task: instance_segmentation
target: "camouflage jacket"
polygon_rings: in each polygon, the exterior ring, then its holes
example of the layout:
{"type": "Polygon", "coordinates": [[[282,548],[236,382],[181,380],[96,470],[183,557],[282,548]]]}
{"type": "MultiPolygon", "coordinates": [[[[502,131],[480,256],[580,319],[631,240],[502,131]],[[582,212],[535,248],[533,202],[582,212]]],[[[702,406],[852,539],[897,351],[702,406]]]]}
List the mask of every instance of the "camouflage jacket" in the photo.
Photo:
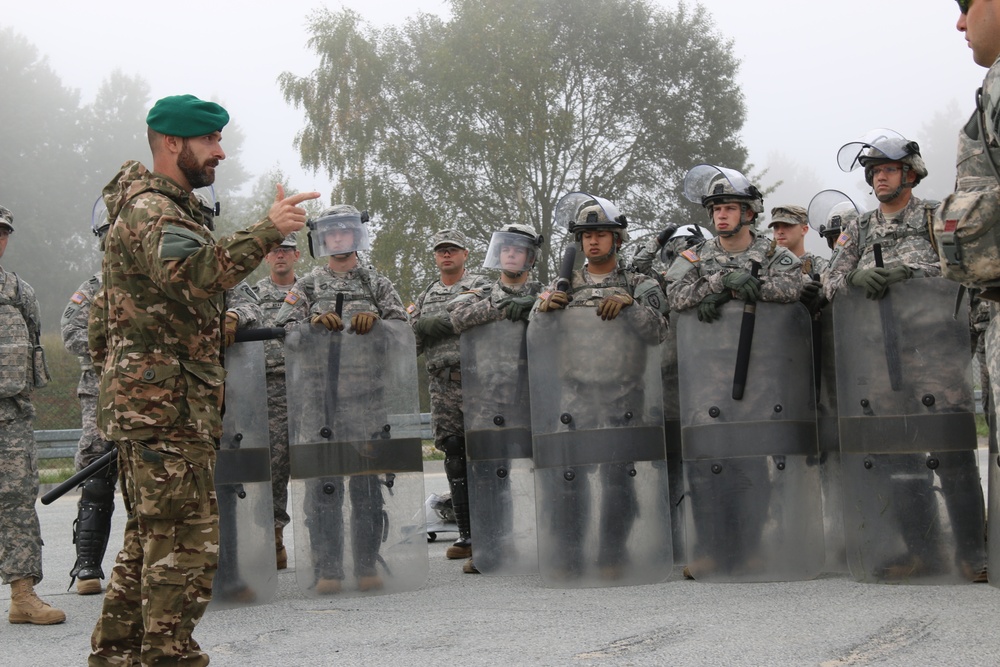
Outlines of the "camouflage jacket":
{"type": "MultiPolygon", "coordinates": [[[[288,291],[296,286],[297,281],[289,286],[278,286],[268,276],[257,282],[255,286],[261,312],[260,326],[267,327],[277,326],[277,315],[283,304],[288,291]]],[[[282,339],[274,339],[264,341],[267,373],[284,373],[284,344],[282,339]]]]}
{"type": "Polygon", "coordinates": [[[925,201],[914,196],[901,211],[888,220],[879,209],[869,211],[847,225],[836,242],[832,256],[823,279],[825,292],[828,299],[832,299],[837,290],[846,284],[847,275],[854,269],[876,267],[873,244],[880,243],[885,267],[904,265],[913,270],[913,277],[934,277],[942,275],[938,256],[931,244],[929,227],[939,203],[935,201],[925,201]]]}
{"type": "MultiPolygon", "coordinates": [[[[408,308],[411,320],[411,325],[415,326],[421,317],[442,317],[448,319],[447,304],[461,293],[491,285],[488,277],[467,272],[454,285],[446,286],[438,279],[425,288],[416,302],[408,308]]],[[[436,372],[444,368],[460,369],[460,347],[458,333],[432,341],[425,341],[423,336],[415,330],[416,337],[417,355],[424,354],[426,367],[429,372],[436,372]]]]}
{"type": "Polygon", "coordinates": [[[722,281],[726,275],[737,270],[750,271],[752,260],[760,264],[761,293],[760,301],[788,303],[798,301],[805,279],[800,269],[800,261],[790,251],[775,244],[769,239],[752,232],[753,240],[747,249],[738,253],[728,253],[723,249],[719,238],[712,239],[696,247],[683,251],[667,272],[667,278],[669,285],[667,299],[671,310],[681,311],[697,307],[707,295],[726,291],[722,281]]]}
{"type": "Polygon", "coordinates": [[[500,304],[506,299],[516,296],[536,296],[542,289],[541,283],[531,279],[516,287],[509,287],[499,279],[491,285],[477,288],[464,292],[446,305],[455,333],[459,334],[472,327],[504,319],[506,315],[505,305],[500,304]]]}
{"type": "Polygon", "coordinates": [[[237,314],[239,329],[257,327],[261,326],[262,312],[257,294],[244,280],[225,292],[225,311],[237,314]]]}
{"type": "MultiPolygon", "coordinates": [[[[0,308],[10,308],[14,317],[18,317],[26,324],[21,334],[26,336],[26,342],[38,340],[40,333],[40,310],[34,291],[28,283],[0,267],[0,308]]],[[[17,374],[23,373],[28,382],[24,390],[15,395],[0,399],[0,421],[32,418],[36,414],[30,399],[34,386],[31,369],[31,352],[28,348],[25,368],[11,369],[17,374]]],[[[12,327],[5,327],[0,333],[0,341],[8,343],[12,327]]]]}
{"type": "Polygon", "coordinates": [[[77,390],[78,395],[89,396],[98,396],[97,376],[89,352],[88,325],[89,314],[94,300],[101,288],[101,274],[96,274],[82,284],[72,296],[62,315],[60,326],[65,349],[78,357],[81,368],[81,376],[77,390]]]}
{"type": "MultiPolygon", "coordinates": [[[[596,309],[604,298],[617,294],[626,294],[632,297],[635,303],[627,308],[632,311],[632,319],[641,338],[649,344],[655,345],[665,340],[667,321],[665,317],[667,310],[666,299],[656,280],[644,274],[625,268],[620,263],[615,270],[599,279],[590,273],[587,266],[575,271],[572,276],[570,291],[571,300],[566,308],[591,308],[596,309]]],[[[539,313],[537,307],[546,296],[544,291],[531,314],[532,318],[544,316],[544,313],[539,313]]],[[[548,290],[556,288],[554,283],[548,290]]]]}
{"type": "Polygon", "coordinates": [[[337,295],[344,294],[341,316],[346,330],[353,315],[362,312],[374,312],[382,319],[408,320],[398,293],[387,278],[377,273],[374,268],[359,266],[345,273],[334,272],[327,266],[318,266],[308,274],[298,279],[295,285],[287,293],[282,304],[275,317],[275,326],[288,326],[308,321],[312,315],[335,312],[337,295]]]}
{"type": "Polygon", "coordinates": [[[155,440],[185,444],[184,455],[197,464],[204,464],[221,434],[221,411],[225,373],[220,361],[223,333],[224,293],[245,278],[284,237],[268,218],[247,229],[216,241],[206,226],[196,197],[165,176],[150,172],[138,162],[128,161],[103,192],[112,223],[106,238],[103,264],[104,302],[90,331],[91,354],[95,361],[106,354],[105,372],[101,374],[97,426],[109,440],[155,440]]]}

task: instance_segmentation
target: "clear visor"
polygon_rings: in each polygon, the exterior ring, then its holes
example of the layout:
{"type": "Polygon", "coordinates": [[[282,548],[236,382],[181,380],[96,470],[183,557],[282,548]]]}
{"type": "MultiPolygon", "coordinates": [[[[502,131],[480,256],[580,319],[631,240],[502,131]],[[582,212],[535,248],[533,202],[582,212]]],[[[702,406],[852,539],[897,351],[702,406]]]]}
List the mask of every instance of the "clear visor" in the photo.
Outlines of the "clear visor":
{"type": "Polygon", "coordinates": [[[876,128],[868,132],[860,138],[844,145],[838,151],[837,159],[840,169],[845,172],[849,172],[861,166],[861,159],[868,156],[869,150],[873,153],[872,157],[881,157],[892,160],[897,160],[907,155],[910,142],[897,132],[893,130],[884,128],[876,128]]]}
{"type": "Polygon", "coordinates": [[[608,221],[612,223],[621,215],[619,209],[608,200],[582,192],[574,192],[563,196],[556,204],[554,215],[554,223],[568,230],[570,224],[575,222],[578,210],[585,202],[594,201],[601,207],[608,221]]]}
{"type": "Polygon", "coordinates": [[[361,220],[361,216],[357,214],[345,214],[324,217],[308,223],[310,229],[309,236],[314,257],[321,257],[335,255],[344,255],[359,251],[366,251],[370,249],[370,241],[367,227],[361,220]]]}
{"type": "Polygon", "coordinates": [[[808,207],[808,219],[810,227],[821,234],[825,234],[842,227],[850,220],[856,219],[860,213],[860,209],[846,194],[838,190],[829,189],[819,192],[811,200],[808,207]]]}
{"type": "Polygon", "coordinates": [[[735,196],[753,197],[751,190],[752,186],[743,174],[735,170],[708,164],[694,166],[686,175],[683,184],[684,197],[695,204],[702,205],[705,197],[711,195],[710,188],[720,176],[724,177],[732,188],[735,196]]]}
{"type": "Polygon", "coordinates": [[[109,225],[109,219],[108,210],[102,196],[98,197],[92,208],[92,217],[91,224],[93,233],[97,236],[101,235],[109,225]]]}
{"type": "Polygon", "coordinates": [[[523,234],[497,231],[493,232],[483,265],[483,269],[495,269],[518,273],[529,270],[533,267],[536,255],[536,248],[532,240],[523,234]]]}

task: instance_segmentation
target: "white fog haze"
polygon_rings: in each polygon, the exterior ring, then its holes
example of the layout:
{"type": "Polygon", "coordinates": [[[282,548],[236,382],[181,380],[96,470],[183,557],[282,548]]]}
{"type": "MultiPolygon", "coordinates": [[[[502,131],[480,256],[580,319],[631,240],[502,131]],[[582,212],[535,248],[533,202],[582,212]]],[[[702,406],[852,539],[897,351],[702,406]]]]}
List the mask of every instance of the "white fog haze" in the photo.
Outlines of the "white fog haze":
{"type": "MultiPolygon", "coordinates": [[[[954,27],[959,13],[954,2],[922,0],[841,0],[831,3],[794,3],[772,0],[711,0],[703,2],[742,63],[739,75],[748,115],[742,134],[752,164],[762,190],[782,182],[765,200],[765,208],[788,203],[806,205],[817,190],[836,187],[868,207],[873,201],[860,172],[842,174],[834,161],[838,147],[874,127],[889,127],[920,143],[931,176],[915,190],[919,197],[941,199],[953,183],[956,132],[972,110],[974,92],[986,71],[975,65],[963,37],[954,27]]],[[[0,26],[13,28],[37,48],[66,87],[79,89],[82,105],[91,102],[100,84],[114,69],[142,77],[150,84],[150,102],[166,95],[189,93],[223,102],[245,137],[239,159],[255,178],[276,166],[284,170],[297,190],[317,189],[329,197],[329,178],[302,170],[292,141],[304,123],[303,113],[286,105],[276,80],[283,71],[306,77],[319,63],[307,44],[306,21],[315,8],[351,8],[375,25],[399,24],[420,11],[447,16],[450,6],[441,0],[355,0],[324,5],[314,0],[291,0],[269,4],[216,0],[209,3],[184,0],[163,4],[72,3],[40,0],[6,4],[0,26]]],[[[812,233],[807,247],[826,254],[825,245],[812,233]]],[[[108,164],[109,178],[120,165],[108,164]]],[[[122,155],[126,158],[148,159],[148,155],[122,155]]],[[[661,1],[662,6],[673,9],[676,3],[661,1]]]]}

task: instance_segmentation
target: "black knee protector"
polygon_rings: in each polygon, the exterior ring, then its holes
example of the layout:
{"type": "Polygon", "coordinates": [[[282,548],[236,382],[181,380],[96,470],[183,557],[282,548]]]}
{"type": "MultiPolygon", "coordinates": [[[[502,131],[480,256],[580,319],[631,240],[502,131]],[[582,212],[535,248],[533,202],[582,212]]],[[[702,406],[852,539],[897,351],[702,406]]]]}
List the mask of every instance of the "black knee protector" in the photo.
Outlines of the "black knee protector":
{"type": "Polygon", "coordinates": [[[114,479],[96,475],[81,484],[81,496],[78,506],[78,516],[74,524],[74,534],[73,539],[77,552],[77,560],[71,572],[71,576],[86,580],[98,578],[103,579],[104,575],[101,565],[107,546],[110,534],[112,516],[114,509],[114,479]]]}
{"type": "Polygon", "coordinates": [[[466,476],[466,445],[465,438],[460,436],[446,436],[442,441],[439,448],[445,455],[445,470],[447,478],[451,481],[457,479],[461,479],[464,483],[466,476]]]}
{"type": "Polygon", "coordinates": [[[445,454],[445,470],[452,496],[452,502],[460,537],[467,540],[471,535],[471,522],[469,504],[469,493],[468,488],[465,438],[460,436],[447,436],[442,441],[440,448],[445,454]]]}

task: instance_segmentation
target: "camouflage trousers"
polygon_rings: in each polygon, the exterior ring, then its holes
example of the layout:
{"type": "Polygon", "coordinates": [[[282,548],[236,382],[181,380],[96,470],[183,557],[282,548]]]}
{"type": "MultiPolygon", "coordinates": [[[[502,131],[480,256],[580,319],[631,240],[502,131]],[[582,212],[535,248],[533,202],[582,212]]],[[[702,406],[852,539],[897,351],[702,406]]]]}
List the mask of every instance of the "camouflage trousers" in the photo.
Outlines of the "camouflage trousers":
{"type": "Polygon", "coordinates": [[[0,535],[4,536],[0,544],[0,576],[4,585],[19,579],[31,577],[39,581],[42,577],[41,541],[38,516],[35,507],[39,487],[36,448],[31,417],[0,422],[0,535]]]}
{"type": "Polygon", "coordinates": [[[274,521],[275,527],[284,527],[291,521],[287,512],[288,496],[288,487],[290,474],[288,422],[285,371],[274,372],[269,369],[267,376],[268,418],[269,425],[270,459],[274,521]]]}
{"type": "Polygon", "coordinates": [[[128,516],[123,545],[112,572],[100,616],[91,639],[90,666],[167,665],[207,666],[209,658],[191,635],[210,601],[219,552],[219,511],[214,486],[215,451],[206,443],[179,443],[119,441],[119,472],[128,516]]]}
{"type": "Polygon", "coordinates": [[[97,395],[78,394],[81,408],[81,425],[82,433],[74,459],[74,464],[77,471],[81,470],[95,461],[109,451],[113,445],[104,439],[97,429],[96,418],[97,395]]]}
{"type": "Polygon", "coordinates": [[[452,379],[454,374],[440,370],[438,373],[429,373],[429,392],[431,412],[431,425],[435,446],[439,448],[444,438],[448,436],[455,436],[464,437],[464,414],[462,408],[462,386],[461,379],[452,379]]]}

